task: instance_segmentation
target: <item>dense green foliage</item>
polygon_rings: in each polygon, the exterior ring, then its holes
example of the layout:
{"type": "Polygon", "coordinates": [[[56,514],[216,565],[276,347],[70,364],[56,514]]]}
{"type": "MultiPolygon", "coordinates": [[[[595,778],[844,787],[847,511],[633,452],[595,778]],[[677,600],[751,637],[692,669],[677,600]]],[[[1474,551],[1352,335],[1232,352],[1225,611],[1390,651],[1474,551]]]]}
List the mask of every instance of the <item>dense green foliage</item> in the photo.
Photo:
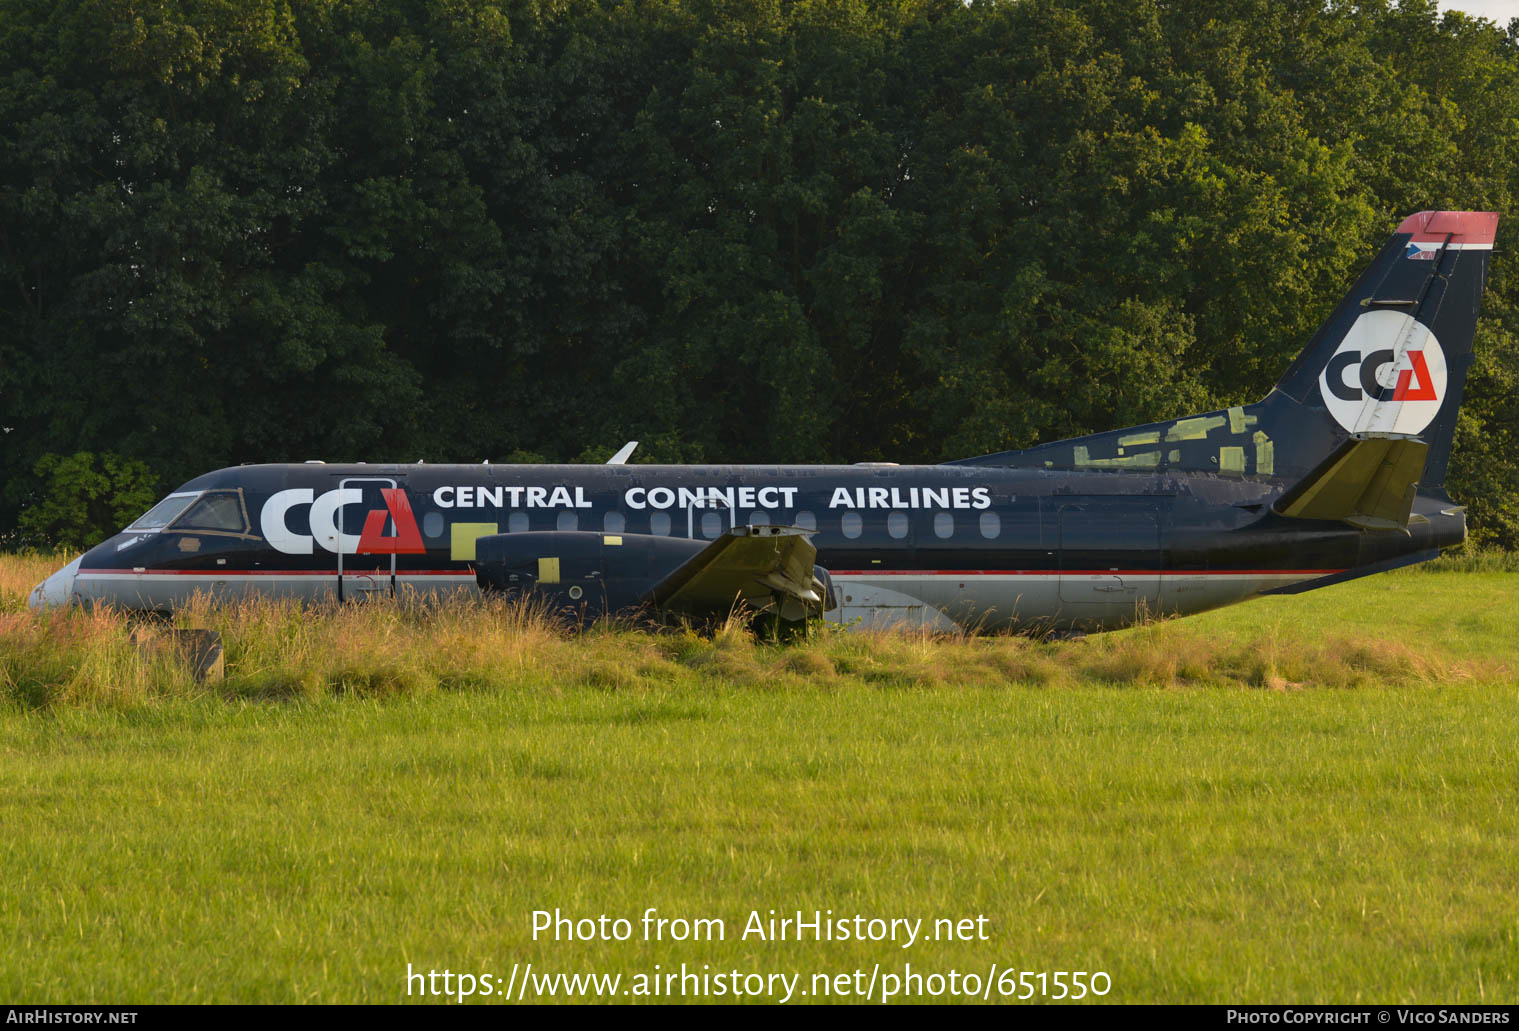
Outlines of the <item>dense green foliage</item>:
{"type": "Polygon", "coordinates": [[[1489,23],[1407,2],[1072,0],[693,0],[500,0],[0,0],[0,516],[0,534],[43,495],[36,464],[45,453],[110,452],[146,462],[164,487],[217,465],[254,460],[591,458],[636,436],[647,460],[942,460],[1253,399],[1262,395],[1385,233],[1406,213],[1435,206],[1505,211],[1451,483],[1484,539],[1519,547],[1519,275],[1502,250],[1519,230],[1519,38],[1489,23]]]}
{"type": "Polygon", "coordinates": [[[71,456],[43,455],[35,470],[42,484],[39,499],[21,513],[19,529],[24,538],[52,541],[64,549],[82,550],[94,546],[141,515],[156,499],[152,475],[146,464],[108,453],[98,456],[84,451],[71,456]]]}

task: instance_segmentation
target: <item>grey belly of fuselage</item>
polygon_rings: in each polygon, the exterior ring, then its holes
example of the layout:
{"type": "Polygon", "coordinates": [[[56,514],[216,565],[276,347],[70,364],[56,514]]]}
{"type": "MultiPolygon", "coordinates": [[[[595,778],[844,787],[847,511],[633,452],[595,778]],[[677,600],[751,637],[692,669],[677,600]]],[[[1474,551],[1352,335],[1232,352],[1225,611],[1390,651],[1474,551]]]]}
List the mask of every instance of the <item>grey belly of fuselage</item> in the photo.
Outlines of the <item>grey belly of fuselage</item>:
{"type": "Polygon", "coordinates": [[[1314,578],[1320,574],[1257,572],[1206,574],[1130,574],[1103,576],[1062,574],[1056,571],[949,576],[907,573],[888,576],[834,576],[840,605],[825,617],[854,629],[910,628],[946,632],[1073,630],[1096,631],[1121,628],[1154,617],[1189,615],[1243,601],[1270,589],[1314,578]]]}
{"type": "MultiPolygon", "coordinates": [[[[221,575],[214,573],[88,573],[75,578],[73,596],[84,604],[107,604],[130,609],[165,612],[178,611],[201,599],[218,604],[252,599],[287,600],[311,605],[339,601],[339,583],[336,574],[315,575],[309,574],[221,575]]],[[[359,602],[391,597],[418,598],[447,594],[478,598],[480,593],[473,574],[465,573],[449,576],[397,576],[393,584],[388,575],[344,577],[341,594],[343,601],[359,602]]]]}
{"type": "MultiPolygon", "coordinates": [[[[1117,629],[1151,617],[1191,614],[1241,601],[1268,589],[1312,578],[1312,574],[1259,572],[1212,574],[1063,574],[1056,571],[946,574],[905,571],[872,575],[835,575],[838,605],[823,618],[853,630],[918,629],[936,632],[962,632],[1117,629]]],[[[338,601],[338,579],[335,575],[283,574],[248,576],[120,572],[76,577],[72,593],[79,602],[167,612],[182,609],[201,597],[218,603],[257,598],[316,604],[338,601]]],[[[471,573],[398,577],[351,575],[343,579],[342,600],[356,602],[395,597],[420,599],[443,594],[476,599],[480,593],[471,573]]]]}

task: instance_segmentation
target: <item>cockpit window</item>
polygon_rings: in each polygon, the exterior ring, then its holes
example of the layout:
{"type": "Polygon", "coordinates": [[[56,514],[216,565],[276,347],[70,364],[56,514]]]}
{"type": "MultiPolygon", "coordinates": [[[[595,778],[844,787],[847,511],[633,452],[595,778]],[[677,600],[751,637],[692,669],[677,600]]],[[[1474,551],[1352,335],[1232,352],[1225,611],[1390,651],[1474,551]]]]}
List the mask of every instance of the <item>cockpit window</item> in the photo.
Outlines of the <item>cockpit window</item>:
{"type": "Polygon", "coordinates": [[[205,494],[178,518],[174,520],[169,529],[180,531],[218,532],[240,534],[248,531],[240,491],[212,491],[205,494]]]}
{"type": "Polygon", "coordinates": [[[127,528],[125,532],[137,532],[157,530],[161,529],[177,517],[199,496],[200,492],[173,493],[161,501],[127,528]]]}

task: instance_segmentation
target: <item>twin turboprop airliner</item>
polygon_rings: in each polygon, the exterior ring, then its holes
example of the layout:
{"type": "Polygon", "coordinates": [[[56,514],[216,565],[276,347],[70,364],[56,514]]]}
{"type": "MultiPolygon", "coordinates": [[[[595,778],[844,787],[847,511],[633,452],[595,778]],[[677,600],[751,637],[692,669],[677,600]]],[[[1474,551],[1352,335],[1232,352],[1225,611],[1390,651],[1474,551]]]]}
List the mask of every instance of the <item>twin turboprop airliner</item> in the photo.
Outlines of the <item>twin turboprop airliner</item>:
{"type": "Polygon", "coordinates": [[[1266,398],[1254,404],[938,465],[686,466],[626,464],[627,448],[607,465],[278,464],[225,468],[184,483],[126,529],[62,568],[32,591],[33,607],[80,602],[169,612],[195,594],[348,600],[452,589],[539,597],[582,618],[637,609],[699,617],[725,616],[737,602],[793,620],[815,613],[862,628],[901,624],[944,630],[1104,630],[1148,616],[1193,613],[1260,595],[1299,592],[1422,561],[1465,539],[1465,515],[1443,486],[1498,218],[1490,212],[1427,211],[1407,217],[1266,398]]]}

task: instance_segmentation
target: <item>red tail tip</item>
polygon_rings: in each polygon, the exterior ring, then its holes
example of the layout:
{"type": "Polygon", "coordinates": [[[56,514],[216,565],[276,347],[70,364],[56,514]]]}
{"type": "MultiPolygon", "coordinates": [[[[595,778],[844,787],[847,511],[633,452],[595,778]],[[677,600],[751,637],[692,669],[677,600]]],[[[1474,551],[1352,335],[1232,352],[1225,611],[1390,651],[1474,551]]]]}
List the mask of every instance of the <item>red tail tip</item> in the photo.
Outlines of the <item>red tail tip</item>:
{"type": "Polygon", "coordinates": [[[1395,234],[1411,234],[1411,243],[1443,242],[1449,234],[1451,243],[1470,245],[1493,244],[1499,216],[1497,212],[1453,211],[1423,211],[1405,218],[1395,230],[1395,234]]]}

